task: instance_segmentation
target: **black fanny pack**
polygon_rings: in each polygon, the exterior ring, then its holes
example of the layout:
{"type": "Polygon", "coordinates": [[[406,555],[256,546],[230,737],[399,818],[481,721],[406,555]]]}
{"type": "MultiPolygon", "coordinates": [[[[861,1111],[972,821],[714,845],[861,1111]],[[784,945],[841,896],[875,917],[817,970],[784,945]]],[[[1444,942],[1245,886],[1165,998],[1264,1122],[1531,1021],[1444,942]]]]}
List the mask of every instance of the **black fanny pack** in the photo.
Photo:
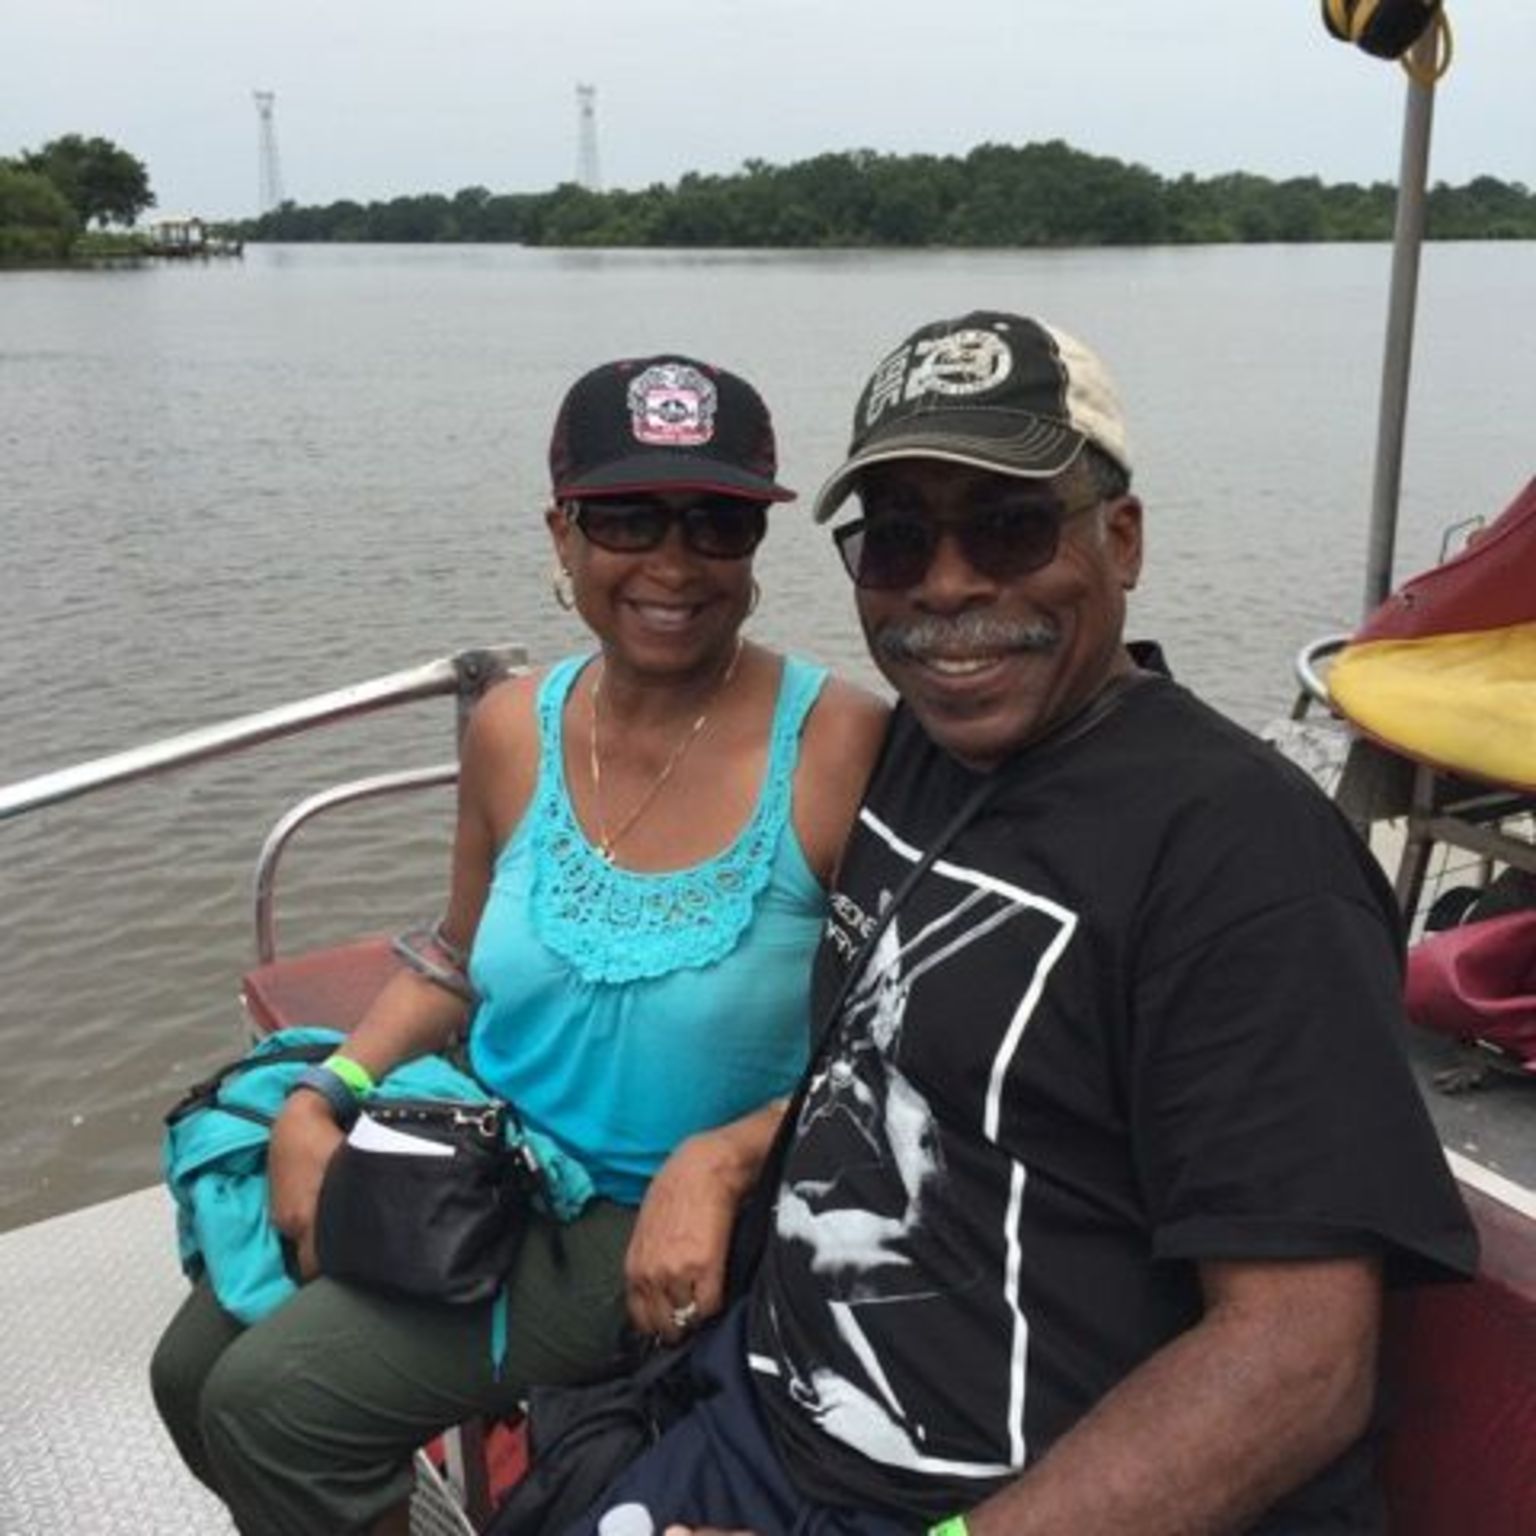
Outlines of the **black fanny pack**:
{"type": "Polygon", "coordinates": [[[321,1271],[329,1277],[419,1300],[466,1304],[491,1300],[503,1284],[534,1214],[534,1201],[544,1182],[537,1161],[521,1135],[515,1112],[506,1103],[420,1099],[369,1100],[326,1168],[316,1214],[316,1249],[321,1271]]]}

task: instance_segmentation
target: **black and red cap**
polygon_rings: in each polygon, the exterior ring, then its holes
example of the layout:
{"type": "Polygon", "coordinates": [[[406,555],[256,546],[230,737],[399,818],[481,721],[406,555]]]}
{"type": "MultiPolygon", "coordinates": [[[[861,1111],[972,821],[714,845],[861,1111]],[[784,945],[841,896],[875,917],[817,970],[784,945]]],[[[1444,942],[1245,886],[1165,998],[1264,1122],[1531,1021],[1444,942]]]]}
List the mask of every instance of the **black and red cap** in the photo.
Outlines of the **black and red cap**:
{"type": "Polygon", "coordinates": [[[662,490],[689,490],[781,502],[793,500],[796,493],[776,483],[776,446],[770,413],[758,392],[739,375],[675,353],[607,363],[586,373],[572,385],[560,407],[551,439],[549,461],[554,499],[560,501],[662,490]]]}

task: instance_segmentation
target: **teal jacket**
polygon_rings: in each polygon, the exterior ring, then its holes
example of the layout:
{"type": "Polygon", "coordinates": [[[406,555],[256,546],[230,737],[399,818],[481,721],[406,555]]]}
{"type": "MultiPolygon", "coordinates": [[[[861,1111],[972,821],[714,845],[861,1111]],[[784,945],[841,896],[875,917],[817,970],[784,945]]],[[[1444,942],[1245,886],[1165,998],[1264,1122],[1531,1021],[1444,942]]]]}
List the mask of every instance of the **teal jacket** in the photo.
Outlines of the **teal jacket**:
{"type": "MultiPolygon", "coordinates": [[[[266,1165],[270,1126],[292,1085],[310,1062],[338,1047],[344,1036],[328,1028],[291,1028],[263,1038],[234,1071],[226,1072],[203,1104],[169,1118],[162,1146],[162,1169],[176,1206],[179,1256],[183,1272],[193,1280],[205,1274],[221,1306],[242,1323],[251,1324],[270,1314],[297,1289],[284,1264],[280,1239],[268,1213],[266,1165]],[[314,1048],[304,1059],[263,1061],[299,1047],[314,1048]]],[[[428,1056],[407,1063],[392,1071],[378,1089],[380,1097],[444,1098],[486,1102],[491,1096],[483,1086],[439,1056],[428,1056]]],[[[545,1173],[551,1215],[564,1222],[573,1218],[593,1194],[587,1172],[536,1132],[526,1136],[545,1173]]]]}

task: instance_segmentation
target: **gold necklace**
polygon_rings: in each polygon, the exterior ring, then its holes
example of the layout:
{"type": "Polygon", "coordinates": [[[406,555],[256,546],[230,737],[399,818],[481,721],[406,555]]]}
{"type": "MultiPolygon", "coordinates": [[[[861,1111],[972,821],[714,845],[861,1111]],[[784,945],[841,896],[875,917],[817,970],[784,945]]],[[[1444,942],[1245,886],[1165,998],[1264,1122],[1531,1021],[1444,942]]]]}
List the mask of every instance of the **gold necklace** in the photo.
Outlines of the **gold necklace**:
{"type": "Polygon", "coordinates": [[[657,796],[706,724],[710,712],[733,680],[743,649],[743,638],[738,635],[733,655],[699,713],[676,743],[657,776],[614,832],[608,832],[602,806],[601,768],[599,745],[599,706],[606,667],[599,672],[590,694],[590,769],[598,834],[598,853],[607,862],[613,864],[617,845],[632,829],[657,796]]]}

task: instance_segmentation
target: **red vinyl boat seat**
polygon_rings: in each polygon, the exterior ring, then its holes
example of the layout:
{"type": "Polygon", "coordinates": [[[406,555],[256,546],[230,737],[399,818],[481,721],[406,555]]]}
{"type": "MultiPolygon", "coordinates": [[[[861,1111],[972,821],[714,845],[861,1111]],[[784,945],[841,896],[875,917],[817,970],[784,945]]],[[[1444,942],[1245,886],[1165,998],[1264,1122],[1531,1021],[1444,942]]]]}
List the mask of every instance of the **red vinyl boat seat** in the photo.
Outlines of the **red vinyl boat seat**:
{"type": "Polygon", "coordinates": [[[325,1026],[349,1032],[402,963],[392,954],[389,936],[365,937],[345,944],[284,957],[249,971],[242,979],[242,1001],[257,1033],[264,1035],[281,1028],[300,1025],[325,1026]]]}
{"type": "Polygon", "coordinates": [[[1473,1282],[1422,1287],[1389,1295],[1384,1340],[1385,1444],[1382,1465],[1391,1536],[1517,1536],[1536,1531],[1536,1222],[1482,1192],[1462,1186],[1482,1241],[1481,1272],[1473,1282]]]}

